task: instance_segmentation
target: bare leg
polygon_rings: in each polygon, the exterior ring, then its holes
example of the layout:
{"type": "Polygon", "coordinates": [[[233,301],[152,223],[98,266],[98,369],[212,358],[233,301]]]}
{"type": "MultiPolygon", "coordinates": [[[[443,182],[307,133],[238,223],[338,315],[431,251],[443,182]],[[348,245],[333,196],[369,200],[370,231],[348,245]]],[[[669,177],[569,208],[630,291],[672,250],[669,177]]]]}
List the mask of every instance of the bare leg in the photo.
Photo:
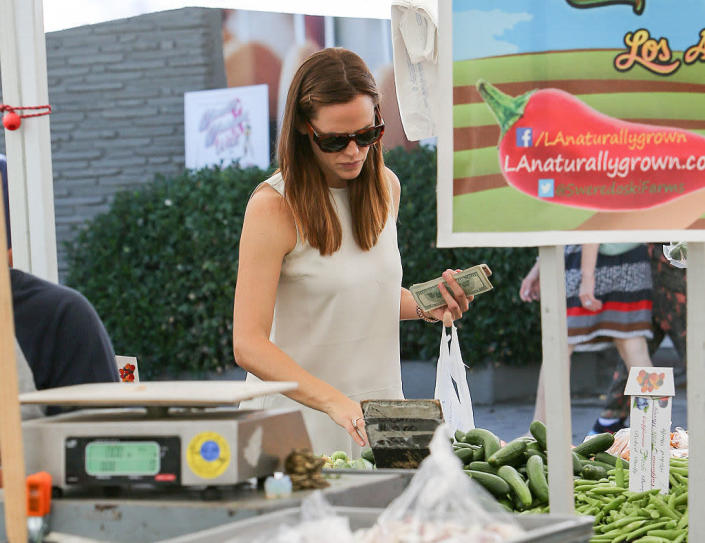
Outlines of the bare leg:
{"type": "MultiPolygon", "coordinates": [[[[535,408],[533,420],[539,420],[545,423],[546,417],[546,405],[544,383],[544,369],[542,363],[539,375],[536,398],[535,408]]],[[[568,365],[570,368],[570,361],[574,346],[569,344],[568,347],[568,365]]]]}
{"type": "Polygon", "coordinates": [[[646,367],[653,366],[649,354],[647,340],[642,336],[629,338],[615,338],[614,341],[617,349],[625,364],[628,372],[633,367],[645,366],[646,367]]]}

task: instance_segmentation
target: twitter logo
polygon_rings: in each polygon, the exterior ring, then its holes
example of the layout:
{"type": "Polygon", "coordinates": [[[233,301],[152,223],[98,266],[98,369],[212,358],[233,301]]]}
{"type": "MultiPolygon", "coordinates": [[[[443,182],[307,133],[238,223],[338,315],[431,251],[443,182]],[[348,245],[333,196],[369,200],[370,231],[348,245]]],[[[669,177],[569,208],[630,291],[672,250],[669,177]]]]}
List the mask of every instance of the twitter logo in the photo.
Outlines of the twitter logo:
{"type": "Polygon", "coordinates": [[[554,179],[538,179],[538,197],[543,198],[554,198],[554,179]]]}

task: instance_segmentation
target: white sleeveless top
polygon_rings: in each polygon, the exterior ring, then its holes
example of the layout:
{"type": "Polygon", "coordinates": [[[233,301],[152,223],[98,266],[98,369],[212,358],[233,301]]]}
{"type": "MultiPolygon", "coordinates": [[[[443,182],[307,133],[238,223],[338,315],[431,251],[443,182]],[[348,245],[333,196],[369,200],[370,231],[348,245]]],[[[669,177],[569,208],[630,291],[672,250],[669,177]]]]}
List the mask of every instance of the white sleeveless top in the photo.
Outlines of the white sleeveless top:
{"type": "MultiPolygon", "coordinates": [[[[402,270],[393,210],[375,246],[364,252],[355,242],[351,227],[352,221],[347,188],[330,188],[331,199],[336,206],[342,229],[342,245],[335,254],[323,256],[297,235],[296,247],[283,260],[277,292],[270,340],[307,371],[330,384],[354,400],[403,398],[401,379],[399,344],[399,323],[402,270]]],[[[296,407],[301,408],[315,454],[331,454],[338,449],[358,456],[360,449],[346,431],[333,422],[327,414],[306,407],[282,395],[273,395],[240,403],[242,408],[265,408],[296,407]]],[[[265,182],[284,195],[284,181],[278,172],[265,182]]],[[[247,374],[247,382],[260,381],[253,374],[247,374]]]]}

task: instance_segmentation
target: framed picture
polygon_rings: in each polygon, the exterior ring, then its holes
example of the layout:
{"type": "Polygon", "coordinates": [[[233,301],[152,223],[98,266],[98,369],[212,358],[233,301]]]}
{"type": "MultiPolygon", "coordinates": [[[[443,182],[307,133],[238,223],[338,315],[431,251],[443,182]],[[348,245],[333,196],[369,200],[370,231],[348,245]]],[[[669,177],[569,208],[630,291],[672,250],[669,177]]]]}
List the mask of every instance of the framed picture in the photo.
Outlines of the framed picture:
{"type": "Polygon", "coordinates": [[[218,165],[227,166],[236,162],[242,167],[255,166],[265,170],[270,164],[268,93],[267,84],[184,93],[185,138],[185,164],[188,169],[195,169],[218,165]]]}

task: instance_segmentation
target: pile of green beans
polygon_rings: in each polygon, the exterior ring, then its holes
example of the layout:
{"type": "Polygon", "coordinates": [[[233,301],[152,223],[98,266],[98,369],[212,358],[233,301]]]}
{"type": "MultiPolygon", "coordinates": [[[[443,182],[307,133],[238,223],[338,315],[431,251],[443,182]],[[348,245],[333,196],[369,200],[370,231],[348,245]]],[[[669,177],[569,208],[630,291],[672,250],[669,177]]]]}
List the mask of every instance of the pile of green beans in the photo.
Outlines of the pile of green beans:
{"type": "Polygon", "coordinates": [[[659,489],[636,493],[628,491],[628,473],[623,469],[618,459],[616,468],[608,472],[608,479],[597,481],[575,481],[576,512],[595,516],[594,528],[595,534],[591,539],[590,543],[616,543],[627,542],[650,543],[682,543],[687,541],[688,523],[688,460],[672,458],[670,462],[670,484],[668,494],[661,494],[659,489]]]}
{"type": "MultiPolygon", "coordinates": [[[[636,493],[628,491],[629,472],[622,467],[622,461],[618,459],[615,468],[608,471],[608,477],[598,480],[591,480],[578,478],[574,479],[575,509],[578,514],[595,516],[594,533],[589,543],[687,543],[688,521],[688,459],[670,458],[670,486],[668,494],[660,494],[659,489],[636,493]]],[[[523,512],[547,512],[547,507],[537,507],[523,512]]]]}

